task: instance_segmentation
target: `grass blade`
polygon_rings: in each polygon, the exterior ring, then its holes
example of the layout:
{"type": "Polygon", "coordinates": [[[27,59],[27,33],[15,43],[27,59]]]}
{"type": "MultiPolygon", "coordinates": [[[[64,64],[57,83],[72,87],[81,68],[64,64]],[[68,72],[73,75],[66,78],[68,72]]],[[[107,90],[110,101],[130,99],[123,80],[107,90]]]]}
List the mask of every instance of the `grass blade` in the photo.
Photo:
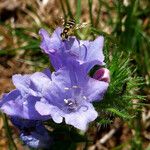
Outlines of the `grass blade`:
{"type": "Polygon", "coordinates": [[[80,22],[81,10],[81,0],[77,0],[77,4],[76,15],[75,20],[76,18],[76,23],[79,23],[80,22]]]}
{"type": "Polygon", "coordinates": [[[99,1],[99,6],[97,16],[96,20],[95,27],[97,27],[99,23],[100,14],[101,10],[101,0],[97,0],[99,1]]]}
{"type": "Polygon", "coordinates": [[[63,0],[60,0],[60,2],[63,13],[65,21],[66,21],[67,17],[66,11],[65,10],[64,5],[62,1],[63,0]]]}
{"type": "Polygon", "coordinates": [[[10,128],[9,127],[7,118],[5,114],[2,114],[3,119],[4,123],[4,125],[6,132],[9,142],[9,149],[12,150],[17,150],[17,148],[13,140],[10,128]]]}
{"type": "Polygon", "coordinates": [[[89,13],[90,17],[91,26],[94,27],[93,17],[92,12],[92,8],[93,0],[88,0],[89,9],[89,13]]]}
{"type": "Polygon", "coordinates": [[[68,12],[68,14],[70,18],[74,18],[72,13],[70,5],[68,0],[66,0],[66,4],[68,12]]]}

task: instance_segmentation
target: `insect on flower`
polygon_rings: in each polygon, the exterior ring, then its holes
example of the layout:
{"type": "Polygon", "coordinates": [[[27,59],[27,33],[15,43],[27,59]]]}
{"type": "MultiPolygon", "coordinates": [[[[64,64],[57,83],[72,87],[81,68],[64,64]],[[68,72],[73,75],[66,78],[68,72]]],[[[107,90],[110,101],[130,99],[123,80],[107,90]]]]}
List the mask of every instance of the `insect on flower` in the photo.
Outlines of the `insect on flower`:
{"type": "Polygon", "coordinates": [[[87,24],[88,23],[76,24],[76,23],[75,19],[69,19],[68,22],[67,20],[65,24],[64,22],[64,28],[61,34],[60,35],[62,39],[63,40],[67,40],[69,36],[71,36],[75,30],[85,27],[87,24]]]}

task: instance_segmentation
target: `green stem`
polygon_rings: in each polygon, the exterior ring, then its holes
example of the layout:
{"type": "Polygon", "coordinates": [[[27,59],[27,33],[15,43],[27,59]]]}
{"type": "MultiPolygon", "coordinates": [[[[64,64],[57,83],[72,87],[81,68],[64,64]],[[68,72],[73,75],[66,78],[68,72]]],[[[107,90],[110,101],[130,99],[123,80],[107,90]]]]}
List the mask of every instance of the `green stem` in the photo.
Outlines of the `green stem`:
{"type": "Polygon", "coordinates": [[[132,16],[136,16],[134,15],[137,14],[137,10],[139,5],[139,0],[135,0],[134,2],[133,0],[133,7],[132,12],[132,16]]]}
{"type": "Polygon", "coordinates": [[[99,1],[99,7],[97,16],[96,20],[95,27],[97,27],[99,23],[99,19],[101,10],[101,0],[97,0],[99,1]]]}
{"type": "Polygon", "coordinates": [[[141,117],[141,113],[140,111],[137,115],[136,119],[132,121],[135,123],[133,123],[133,127],[131,127],[135,130],[135,134],[131,144],[132,145],[131,150],[136,148],[136,150],[142,150],[142,146],[141,131],[141,122],[140,121],[141,117]]]}
{"type": "Polygon", "coordinates": [[[64,6],[62,0],[60,0],[61,7],[63,12],[65,22],[66,22],[67,16],[64,6]]]}
{"type": "Polygon", "coordinates": [[[68,0],[66,0],[66,4],[68,12],[69,17],[73,18],[73,15],[71,11],[70,5],[68,0]]]}
{"type": "Polygon", "coordinates": [[[4,125],[7,137],[9,141],[9,150],[17,150],[17,148],[14,142],[12,137],[11,130],[10,130],[7,118],[5,114],[2,114],[3,119],[4,123],[4,125]]]}
{"type": "Polygon", "coordinates": [[[91,23],[91,26],[94,27],[93,18],[92,12],[92,8],[93,0],[88,0],[89,10],[90,19],[91,23]]]}
{"type": "Polygon", "coordinates": [[[76,23],[77,23],[81,22],[78,20],[80,20],[81,12],[81,0],[77,0],[77,5],[76,16],[75,20],[76,18],[76,23]]]}

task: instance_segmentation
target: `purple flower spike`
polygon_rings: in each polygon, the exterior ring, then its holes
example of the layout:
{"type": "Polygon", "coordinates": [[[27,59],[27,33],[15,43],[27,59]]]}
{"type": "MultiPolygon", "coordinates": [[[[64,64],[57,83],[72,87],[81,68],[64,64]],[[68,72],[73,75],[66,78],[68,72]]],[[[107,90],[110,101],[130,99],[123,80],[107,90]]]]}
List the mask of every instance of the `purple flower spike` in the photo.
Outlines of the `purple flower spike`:
{"type": "Polygon", "coordinates": [[[99,81],[103,81],[109,83],[110,81],[110,73],[108,69],[106,68],[103,68],[99,69],[94,73],[93,78],[99,80],[99,81]]]}
{"type": "Polygon", "coordinates": [[[40,46],[44,53],[48,54],[52,63],[52,64],[56,71],[57,70],[65,66],[69,63],[70,63],[69,60],[74,60],[78,61],[83,68],[88,72],[94,65],[103,65],[104,63],[104,56],[102,51],[103,47],[104,38],[101,36],[100,36],[96,39],[93,41],[83,40],[79,40],[77,39],[73,36],[69,37],[69,39],[64,41],[63,42],[60,36],[61,32],[62,34],[62,30],[61,28],[57,28],[51,36],[50,36],[46,30],[42,29],[39,32],[42,38],[42,41],[40,46]]]}

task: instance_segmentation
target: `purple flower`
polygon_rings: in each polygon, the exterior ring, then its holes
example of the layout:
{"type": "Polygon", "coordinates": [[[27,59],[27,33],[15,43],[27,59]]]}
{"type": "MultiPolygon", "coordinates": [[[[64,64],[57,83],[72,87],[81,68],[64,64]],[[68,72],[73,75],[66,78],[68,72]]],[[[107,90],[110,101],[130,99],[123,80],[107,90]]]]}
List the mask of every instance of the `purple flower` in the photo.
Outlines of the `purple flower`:
{"type": "Polygon", "coordinates": [[[89,77],[82,69],[78,63],[72,62],[69,69],[65,67],[58,70],[58,71],[51,74],[47,71],[43,72],[37,72],[31,75],[23,75],[25,76],[17,75],[13,76],[13,81],[17,89],[4,96],[0,104],[0,109],[9,115],[14,116],[18,116],[22,118],[36,120],[41,120],[48,119],[52,118],[56,123],[60,123],[65,119],[66,124],[72,125],[77,128],[82,130],[86,130],[88,123],[96,119],[98,114],[91,103],[96,100],[101,100],[108,86],[108,82],[99,81],[89,77]]]}
{"type": "Polygon", "coordinates": [[[48,78],[50,75],[50,71],[46,70],[42,73],[43,72],[37,72],[33,74],[29,75],[23,75],[23,76],[19,74],[12,77],[13,82],[16,87],[16,89],[7,94],[4,94],[1,101],[0,102],[0,110],[6,113],[7,115],[20,117],[20,118],[36,120],[45,120],[50,117],[48,116],[42,116],[36,111],[35,106],[36,102],[43,98],[42,97],[42,90],[43,86],[47,84],[47,82],[50,82],[50,79],[48,78]]]}
{"type": "MultiPolygon", "coordinates": [[[[79,40],[74,37],[70,37],[69,40],[62,41],[60,34],[63,30],[61,28],[57,28],[54,32],[50,38],[49,34],[43,29],[40,30],[40,35],[42,36],[42,40],[41,47],[45,53],[49,55],[51,61],[56,71],[52,73],[47,69],[43,72],[37,72],[33,74],[27,75],[14,75],[12,79],[16,89],[7,94],[5,94],[0,102],[0,110],[11,116],[16,117],[33,120],[44,120],[51,119],[57,123],[61,123],[64,119],[66,123],[75,127],[82,130],[86,130],[89,123],[97,118],[98,114],[94,108],[91,102],[101,100],[108,87],[108,80],[105,80],[105,77],[109,78],[109,74],[105,75],[104,71],[97,71],[94,76],[94,78],[89,77],[87,74],[92,67],[97,64],[102,65],[104,64],[104,56],[102,51],[103,45],[103,37],[99,37],[93,41],[85,41],[79,40]]],[[[23,132],[22,139],[28,142],[28,135],[26,139],[26,137],[23,132]]]]}
{"type": "Polygon", "coordinates": [[[57,123],[62,123],[64,117],[66,124],[72,125],[77,128],[82,130],[86,130],[88,123],[95,120],[97,118],[98,114],[91,103],[94,101],[97,101],[102,99],[105,92],[107,90],[108,84],[107,82],[99,81],[91,78],[84,72],[82,70],[78,65],[74,64],[71,69],[63,68],[59,70],[56,72],[52,73],[51,78],[51,82],[47,83],[47,87],[46,85],[43,94],[46,101],[38,101],[35,106],[36,110],[42,115],[44,116],[46,115],[50,115],[53,120],[57,123]]]}
{"type": "Polygon", "coordinates": [[[16,117],[12,117],[11,120],[14,125],[20,130],[20,137],[23,142],[27,145],[33,148],[42,148],[46,149],[50,148],[51,144],[52,146],[53,141],[52,137],[49,136],[48,131],[40,121],[26,120],[16,117]]]}
{"type": "Polygon", "coordinates": [[[73,60],[71,59],[78,61],[83,68],[87,73],[95,64],[102,65],[104,64],[104,56],[102,51],[104,38],[101,36],[100,36],[93,41],[83,40],[79,40],[72,36],[68,40],[62,41],[60,35],[62,31],[62,29],[61,28],[57,28],[51,36],[50,36],[46,30],[42,29],[39,32],[42,38],[42,41],[40,46],[44,53],[48,54],[52,63],[52,64],[56,71],[57,70],[62,67],[67,65],[69,62],[69,60],[73,60]]]}

